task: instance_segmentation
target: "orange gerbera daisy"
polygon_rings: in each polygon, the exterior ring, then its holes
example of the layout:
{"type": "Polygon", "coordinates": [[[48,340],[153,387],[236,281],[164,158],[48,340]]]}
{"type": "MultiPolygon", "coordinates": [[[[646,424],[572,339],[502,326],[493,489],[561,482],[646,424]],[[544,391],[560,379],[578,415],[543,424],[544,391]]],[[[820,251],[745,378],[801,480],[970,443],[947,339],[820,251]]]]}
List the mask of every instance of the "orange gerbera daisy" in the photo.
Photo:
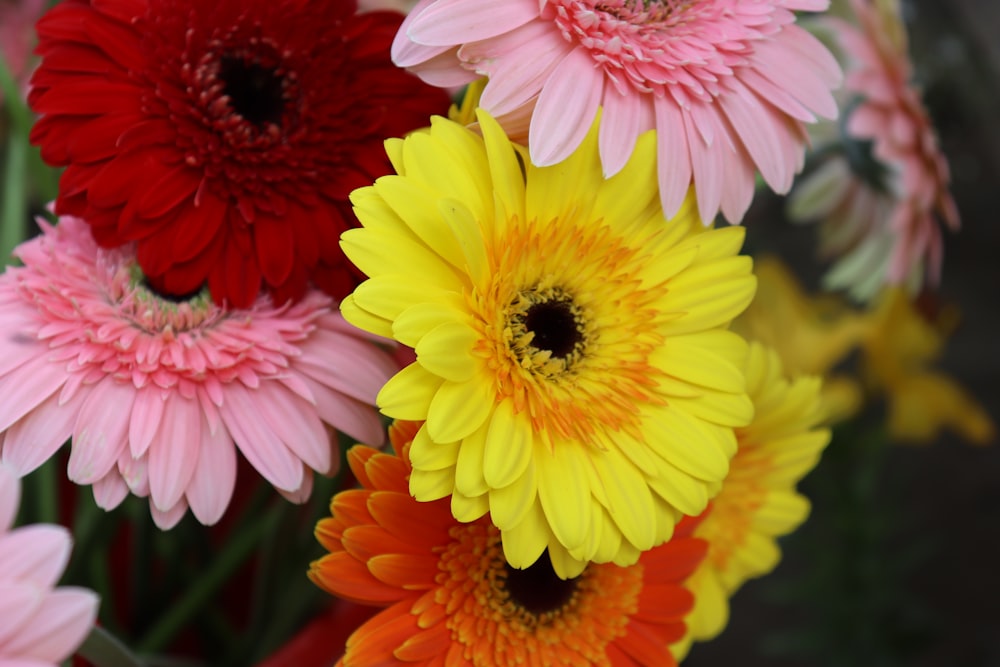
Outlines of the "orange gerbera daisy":
{"type": "Polygon", "coordinates": [[[316,537],[331,553],[312,563],[309,577],[328,592],[359,602],[388,607],[359,628],[348,640],[342,666],[431,665],[455,666],[473,664],[487,667],[519,664],[566,665],[676,665],[668,647],[684,635],[683,617],[692,609],[693,596],[681,585],[705,556],[706,544],[686,531],[676,532],[672,541],[643,553],[636,565],[590,564],[576,578],[560,579],[546,554],[523,571],[510,567],[504,557],[498,529],[485,517],[463,525],[453,518],[448,499],[419,503],[408,494],[409,446],[420,424],[399,421],[390,428],[390,437],[399,456],[380,453],[368,447],[355,447],[347,454],[350,466],[363,488],[337,493],[331,504],[333,516],[318,523],[316,537]]]}

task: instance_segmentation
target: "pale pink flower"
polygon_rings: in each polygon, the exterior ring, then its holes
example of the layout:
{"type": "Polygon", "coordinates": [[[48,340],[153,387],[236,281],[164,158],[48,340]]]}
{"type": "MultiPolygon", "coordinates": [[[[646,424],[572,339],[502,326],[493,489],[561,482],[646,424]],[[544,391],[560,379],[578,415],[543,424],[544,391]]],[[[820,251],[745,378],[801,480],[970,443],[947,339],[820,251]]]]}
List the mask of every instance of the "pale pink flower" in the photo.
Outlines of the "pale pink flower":
{"type": "Polygon", "coordinates": [[[838,260],[825,280],[829,288],[848,289],[855,298],[867,301],[885,284],[904,285],[915,291],[927,283],[939,283],[943,248],[940,220],[953,230],[959,227],[959,214],[949,191],[949,169],[917,89],[913,85],[913,68],[908,55],[906,33],[896,0],[851,0],[857,25],[831,18],[828,23],[847,60],[844,94],[858,101],[846,121],[845,148],[805,178],[791,198],[790,215],[797,220],[822,220],[821,252],[838,260]],[[871,157],[864,155],[863,142],[871,142],[871,157]]]}
{"type": "Polygon", "coordinates": [[[0,448],[3,460],[23,475],[45,461],[71,436],[68,478],[81,485],[92,484],[96,503],[105,509],[116,507],[128,493],[150,497],[152,517],[162,529],[176,524],[189,505],[196,518],[207,525],[218,520],[229,503],[235,483],[237,448],[261,475],[288,498],[301,503],[310,494],[313,471],[331,475],[340,460],[326,426],[333,427],[364,443],[381,443],[385,433],[373,406],[377,391],[399,369],[387,352],[342,319],[334,300],[314,290],[295,304],[276,307],[262,294],[249,310],[230,310],[214,305],[206,292],[180,303],[162,299],[145,286],[130,249],[98,249],[84,221],[64,217],[57,227],[42,223],[43,235],[20,246],[16,253],[26,266],[9,269],[0,279],[0,325],[6,334],[0,342],[0,448]]]}
{"type": "MultiPolygon", "coordinates": [[[[31,70],[31,54],[35,39],[34,28],[35,23],[47,9],[47,0],[0,0],[0,57],[14,81],[25,86],[31,70]]],[[[3,102],[3,92],[0,90],[0,106],[3,102]]]]}
{"type": "Polygon", "coordinates": [[[72,544],[69,532],[61,526],[40,524],[11,529],[20,502],[20,482],[14,470],[0,463],[0,667],[54,667],[73,654],[94,626],[99,598],[90,590],[73,587],[54,587],[67,565],[72,544]]]}
{"type": "Polygon", "coordinates": [[[821,11],[829,0],[421,0],[403,23],[393,45],[393,60],[436,86],[460,85],[483,75],[490,77],[479,104],[502,122],[509,135],[519,136],[529,115],[528,142],[532,163],[544,166],[562,161],[579,145],[602,106],[599,149],[605,175],[610,177],[625,165],[641,132],[657,129],[659,186],[663,211],[669,218],[679,209],[693,180],[701,218],[708,223],[720,209],[730,222],[740,222],[753,196],[755,171],[777,192],[786,192],[802,166],[806,136],[803,123],[836,116],[837,106],[829,90],[839,84],[842,73],[834,58],[818,40],[796,24],[793,10],[821,11]]]}

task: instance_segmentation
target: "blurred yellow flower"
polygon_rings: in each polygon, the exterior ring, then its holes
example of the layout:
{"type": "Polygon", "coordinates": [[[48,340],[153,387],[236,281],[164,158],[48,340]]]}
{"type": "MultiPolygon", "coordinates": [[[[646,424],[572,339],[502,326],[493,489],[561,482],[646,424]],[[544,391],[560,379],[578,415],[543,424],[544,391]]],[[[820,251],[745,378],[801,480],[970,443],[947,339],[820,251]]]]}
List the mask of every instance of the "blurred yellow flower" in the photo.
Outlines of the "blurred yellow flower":
{"type": "Polygon", "coordinates": [[[747,580],[769,573],[781,559],[777,538],[793,531],[806,519],[810,508],[808,500],[795,490],[797,482],[815,466],[830,437],[829,429],[817,427],[824,417],[820,393],[820,378],[808,375],[787,376],[777,353],[757,343],[751,343],[746,366],[747,390],[755,409],[754,419],[748,426],[736,429],[738,448],[720,492],[713,500],[706,516],[692,534],[708,542],[708,555],[686,584],[695,596],[695,609],[685,618],[689,633],[671,648],[678,660],[688,652],[692,641],[707,641],[718,635],[728,623],[730,597],[747,580]]]}
{"type": "Polygon", "coordinates": [[[844,299],[833,294],[807,295],[789,269],[774,257],[761,257],[754,262],[759,285],[753,302],[731,327],[750,341],[758,341],[776,350],[787,372],[823,375],[822,401],[826,424],[850,419],[866,402],[885,395],[889,413],[887,418],[890,437],[899,442],[927,443],[938,437],[943,429],[951,429],[973,444],[987,444],[997,437],[994,422],[974,398],[955,381],[932,367],[958,322],[958,311],[946,308],[930,322],[902,288],[885,288],[865,311],[853,307],[844,299]],[[842,367],[857,349],[862,353],[863,370],[842,367]]]}
{"type": "Polygon", "coordinates": [[[888,402],[888,426],[890,435],[894,440],[919,443],[930,443],[945,429],[951,429],[973,444],[988,444],[996,438],[996,426],[983,408],[967,391],[951,378],[930,367],[939,356],[949,335],[957,324],[958,314],[954,308],[946,309],[932,321],[927,320],[901,288],[885,290],[873,309],[875,325],[863,343],[866,378],[874,391],[885,394],[888,402]]]}
{"type": "Polygon", "coordinates": [[[758,281],[757,293],[750,306],[733,324],[732,329],[747,339],[760,342],[777,352],[787,372],[793,374],[805,373],[825,376],[822,399],[827,422],[832,423],[849,418],[862,406],[863,394],[860,384],[855,378],[831,372],[833,368],[850,354],[870,332],[873,318],[851,308],[846,301],[833,295],[811,297],[805,293],[790,270],[777,258],[765,256],[755,260],[755,271],[758,281]]]}

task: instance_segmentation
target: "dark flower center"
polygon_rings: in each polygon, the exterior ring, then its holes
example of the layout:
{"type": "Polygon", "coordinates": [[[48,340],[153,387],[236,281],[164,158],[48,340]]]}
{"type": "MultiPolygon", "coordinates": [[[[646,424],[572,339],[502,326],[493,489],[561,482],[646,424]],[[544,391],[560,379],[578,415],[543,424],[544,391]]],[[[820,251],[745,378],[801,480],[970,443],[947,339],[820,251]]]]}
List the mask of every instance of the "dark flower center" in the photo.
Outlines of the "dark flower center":
{"type": "Polygon", "coordinates": [[[224,56],[220,60],[219,78],[224,84],[224,94],[229,97],[232,109],[248,122],[260,127],[270,123],[281,126],[286,103],[283,77],[273,68],[264,66],[259,63],[246,60],[240,57],[224,56]]]}
{"type": "Polygon", "coordinates": [[[182,294],[175,294],[167,292],[152,283],[147,277],[143,276],[139,280],[139,284],[148,292],[163,301],[178,304],[189,302],[203,295],[204,287],[197,290],[182,294]]]}
{"type": "Polygon", "coordinates": [[[566,299],[539,302],[529,307],[524,317],[524,325],[526,330],[534,334],[531,345],[537,349],[550,351],[553,357],[563,359],[568,357],[583,340],[583,335],[579,328],[573,306],[573,302],[566,299]]]}
{"type": "Polygon", "coordinates": [[[572,601],[580,577],[562,579],[554,572],[548,552],[546,550],[537,561],[526,569],[516,569],[505,563],[506,577],[506,589],[512,602],[525,611],[538,616],[561,610],[572,601]]]}

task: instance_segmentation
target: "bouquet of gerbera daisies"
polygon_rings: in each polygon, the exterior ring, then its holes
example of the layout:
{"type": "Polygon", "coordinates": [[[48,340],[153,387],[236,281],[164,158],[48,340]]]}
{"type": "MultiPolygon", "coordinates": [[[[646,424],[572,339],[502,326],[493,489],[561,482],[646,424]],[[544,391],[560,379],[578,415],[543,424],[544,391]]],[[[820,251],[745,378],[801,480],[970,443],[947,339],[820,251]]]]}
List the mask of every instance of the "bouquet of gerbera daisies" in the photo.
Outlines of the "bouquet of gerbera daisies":
{"type": "Polygon", "coordinates": [[[930,440],[946,425],[981,444],[994,439],[993,420],[965,390],[931,365],[957,320],[953,309],[924,307],[941,282],[942,227],[959,227],[947,166],[913,80],[902,10],[891,0],[850,0],[832,9],[826,0],[421,0],[414,5],[338,0],[60,0],[1,4],[6,158],[2,241],[12,258],[0,282],[0,536],[0,667],[55,665],[73,655],[98,667],[173,665],[350,666],[675,665],[727,628],[733,593],[778,565],[782,539],[807,519],[811,502],[796,488],[825,452],[859,474],[877,474],[855,443],[887,440],[930,440]],[[743,250],[751,201],[789,193],[809,154],[815,164],[789,200],[791,218],[820,221],[821,252],[837,261],[824,285],[852,295],[809,297],[777,260],[743,250]],[[888,419],[878,418],[876,397],[888,398],[888,419]]]}

